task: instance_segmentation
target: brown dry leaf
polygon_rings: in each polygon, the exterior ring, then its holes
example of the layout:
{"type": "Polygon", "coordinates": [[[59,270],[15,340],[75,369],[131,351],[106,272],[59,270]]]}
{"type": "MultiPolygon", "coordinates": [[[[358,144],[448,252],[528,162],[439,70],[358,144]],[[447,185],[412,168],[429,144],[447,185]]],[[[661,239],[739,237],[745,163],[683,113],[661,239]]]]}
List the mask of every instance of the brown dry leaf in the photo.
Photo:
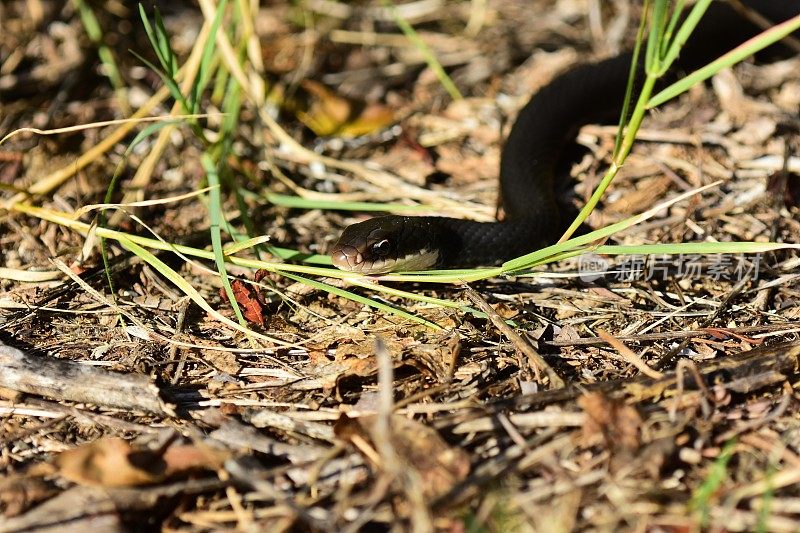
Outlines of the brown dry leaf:
{"type": "MultiPolygon", "coordinates": [[[[800,176],[782,171],[771,172],[767,179],[767,191],[775,203],[783,202],[787,208],[797,207],[800,206],[800,176]]],[[[793,129],[790,134],[797,138],[800,131],[793,129]]]]}
{"type": "Polygon", "coordinates": [[[658,176],[641,180],[634,191],[629,192],[622,196],[616,201],[609,203],[606,207],[607,213],[622,214],[629,214],[638,213],[652,206],[653,198],[659,198],[669,190],[673,182],[669,177],[663,176],[658,176]]]}
{"type": "Polygon", "coordinates": [[[650,399],[663,397],[670,385],[665,381],[656,382],[651,384],[631,383],[626,384],[624,388],[626,394],[630,397],[633,402],[639,402],[650,399]]]}
{"type": "Polygon", "coordinates": [[[394,110],[387,106],[376,104],[367,106],[356,115],[353,104],[347,99],[340,96],[324,85],[312,80],[306,79],[301,82],[302,87],[306,90],[311,100],[310,105],[307,110],[298,110],[296,114],[299,119],[316,134],[320,136],[340,135],[346,137],[352,137],[368,134],[386,127],[395,120],[394,110]]]}
{"type": "Polygon", "coordinates": [[[147,452],[143,453],[133,449],[128,442],[118,438],[103,438],[61,453],[53,461],[60,475],[74,482],[85,485],[100,485],[110,487],[146,485],[162,480],[166,465],[161,458],[147,452]]]}
{"type": "Polygon", "coordinates": [[[192,470],[217,468],[222,460],[215,452],[194,446],[184,445],[169,446],[162,455],[151,450],[134,448],[127,442],[118,438],[102,438],[95,441],[61,453],[53,461],[61,476],[81,485],[97,485],[109,487],[125,487],[146,485],[158,482],[172,475],[192,470]]]}
{"type": "Polygon", "coordinates": [[[363,427],[358,418],[352,418],[343,413],[335,423],[334,426],[334,432],[337,438],[346,441],[352,441],[353,438],[357,436],[362,437],[368,437],[363,427]]]}
{"type": "Polygon", "coordinates": [[[519,310],[509,306],[505,303],[501,302],[492,306],[495,312],[502,318],[506,319],[510,319],[515,317],[519,315],[519,310]]]}
{"type": "Polygon", "coordinates": [[[737,333],[736,332],[726,328],[712,327],[701,328],[716,339],[725,340],[731,337],[748,343],[752,345],[759,345],[763,343],[765,339],[754,338],[737,333]]]}
{"type": "MultiPolygon", "coordinates": [[[[243,311],[243,316],[250,322],[262,326],[264,325],[264,318],[263,307],[258,298],[255,290],[240,280],[234,279],[231,283],[231,287],[236,301],[243,311]]],[[[220,293],[224,296],[225,292],[221,289],[220,293]]]]}
{"type": "Polygon", "coordinates": [[[553,340],[560,341],[572,341],[580,338],[580,333],[572,326],[566,323],[558,332],[553,340]]]}
{"type": "Polygon", "coordinates": [[[351,121],[343,125],[339,133],[346,137],[354,137],[368,134],[385,128],[392,124],[395,120],[395,112],[393,108],[378,104],[372,104],[364,108],[360,114],[351,121]]]}
{"type": "MultiPolygon", "coordinates": [[[[392,443],[399,458],[405,463],[416,469],[422,478],[424,496],[431,498],[435,498],[447,492],[457,483],[464,480],[469,473],[470,467],[469,455],[460,448],[448,445],[435,429],[409,418],[398,415],[392,418],[392,443]]],[[[374,429],[374,424],[370,424],[368,430],[374,429]]]]}
{"type": "Polygon", "coordinates": [[[622,402],[611,399],[599,392],[583,394],[577,402],[587,415],[582,431],[584,442],[593,442],[598,434],[602,437],[612,454],[620,453],[627,455],[637,450],[641,444],[639,432],[642,421],[641,417],[635,408],[622,402]]]}
{"type": "Polygon", "coordinates": [[[351,113],[351,106],[348,100],[337,95],[331,90],[320,83],[306,79],[300,83],[313,99],[307,111],[298,111],[297,115],[299,119],[317,135],[326,136],[336,133],[349,118],[351,113]]]}
{"type": "Polygon", "coordinates": [[[0,514],[6,518],[17,516],[39,502],[52,496],[57,492],[56,487],[44,481],[41,477],[29,475],[23,476],[11,475],[0,481],[0,514]]]}
{"type": "MultiPolygon", "coordinates": [[[[214,350],[216,344],[202,340],[197,343],[202,346],[204,356],[203,360],[205,364],[210,366],[219,372],[225,373],[234,376],[238,375],[242,368],[242,364],[235,353],[228,351],[214,350]]],[[[209,331],[217,331],[219,328],[219,322],[207,315],[204,318],[203,328],[209,331]]]]}
{"type": "MultiPolygon", "coordinates": [[[[402,468],[413,468],[419,475],[422,482],[422,489],[426,498],[433,499],[446,493],[469,474],[470,468],[469,455],[461,449],[448,445],[435,429],[409,418],[399,415],[391,417],[391,431],[389,439],[402,468]]],[[[351,419],[345,416],[336,423],[335,430],[337,437],[351,441],[356,437],[363,438],[367,435],[373,443],[381,436],[375,435],[375,427],[376,415],[351,419]]]]}
{"type": "MultiPolygon", "coordinates": [[[[281,35],[276,37],[263,39],[261,46],[262,55],[264,60],[265,68],[270,72],[282,74],[297,70],[302,59],[303,50],[302,43],[295,35],[281,35]]],[[[280,23],[276,16],[275,23],[270,24],[270,29],[280,23]]]]}
{"type": "Polygon", "coordinates": [[[800,319],[800,306],[796,306],[792,307],[787,307],[781,311],[783,317],[790,320],[795,319],[800,319]]]}
{"type": "Polygon", "coordinates": [[[499,146],[503,141],[501,129],[501,122],[499,118],[496,99],[481,97],[479,98],[466,98],[454,101],[447,106],[443,113],[443,118],[452,120],[454,125],[458,125],[469,138],[474,142],[484,146],[499,146]]]}
{"type": "Polygon", "coordinates": [[[632,304],[629,300],[603,287],[589,287],[588,292],[600,297],[609,302],[612,302],[616,304],[621,304],[629,308],[632,304]]]}
{"type": "Polygon", "coordinates": [[[309,362],[304,368],[305,378],[292,383],[291,387],[298,390],[331,389],[335,387],[340,379],[347,376],[357,376],[364,377],[372,375],[376,372],[377,368],[373,355],[375,347],[366,345],[344,345],[337,349],[336,359],[330,360],[324,350],[309,350],[309,362]]]}
{"type": "Polygon", "coordinates": [[[205,446],[185,445],[174,445],[167,448],[162,457],[166,467],[164,476],[168,477],[190,471],[205,470],[217,470],[221,467],[224,460],[228,458],[229,454],[216,449],[212,450],[205,446]]]}
{"type": "Polygon", "coordinates": [[[20,402],[24,394],[19,391],[3,387],[0,387],[0,399],[7,400],[14,403],[20,402]]]}

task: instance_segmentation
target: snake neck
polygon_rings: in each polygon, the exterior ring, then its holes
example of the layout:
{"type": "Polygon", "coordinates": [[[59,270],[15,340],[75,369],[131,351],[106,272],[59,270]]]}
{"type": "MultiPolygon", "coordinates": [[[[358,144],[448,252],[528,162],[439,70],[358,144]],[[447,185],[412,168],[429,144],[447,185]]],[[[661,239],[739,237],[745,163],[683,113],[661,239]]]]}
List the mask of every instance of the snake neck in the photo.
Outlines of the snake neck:
{"type": "Polygon", "coordinates": [[[497,265],[545,246],[556,239],[561,226],[558,213],[547,212],[535,216],[515,219],[504,222],[479,222],[441,217],[424,217],[429,219],[429,227],[439,253],[437,268],[469,268],[479,266],[497,265]]]}

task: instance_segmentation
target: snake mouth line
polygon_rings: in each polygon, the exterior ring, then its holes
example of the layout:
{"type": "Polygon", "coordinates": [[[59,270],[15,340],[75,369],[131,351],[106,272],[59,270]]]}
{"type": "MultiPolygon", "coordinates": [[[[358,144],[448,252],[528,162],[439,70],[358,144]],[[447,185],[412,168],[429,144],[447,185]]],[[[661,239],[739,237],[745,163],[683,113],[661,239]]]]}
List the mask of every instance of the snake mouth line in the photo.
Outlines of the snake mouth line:
{"type": "Polygon", "coordinates": [[[342,270],[369,275],[383,274],[395,271],[401,271],[426,270],[435,267],[439,258],[438,251],[425,249],[404,256],[400,258],[370,258],[353,246],[336,246],[331,254],[331,259],[334,266],[342,270]]]}

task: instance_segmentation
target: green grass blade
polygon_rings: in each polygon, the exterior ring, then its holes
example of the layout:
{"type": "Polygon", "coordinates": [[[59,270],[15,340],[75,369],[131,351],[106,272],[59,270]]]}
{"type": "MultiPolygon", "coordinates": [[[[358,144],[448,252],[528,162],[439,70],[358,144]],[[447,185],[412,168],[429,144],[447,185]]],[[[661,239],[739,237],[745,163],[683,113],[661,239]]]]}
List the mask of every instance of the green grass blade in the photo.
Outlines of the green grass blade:
{"type": "Polygon", "coordinates": [[[115,191],[117,187],[122,168],[130,154],[138,144],[152,135],[165,127],[181,123],[181,120],[169,120],[149,125],[139,132],[129,144],[124,153],[122,159],[118,164],[107,188],[103,203],[111,203],[115,191]]]}
{"type": "Polygon", "coordinates": [[[645,68],[648,73],[657,72],[660,62],[659,51],[661,47],[660,44],[663,40],[663,36],[666,29],[666,19],[668,4],[668,0],[655,0],[652,15],[652,19],[646,48],[645,61],[645,68]]]}
{"type": "Polygon", "coordinates": [[[112,50],[103,42],[103,33],[99,23],[91,7],[85,0],[73,0],[78,10],[81,21],[87,35],[93,44],[97,49],[100,60],[104,66],[106,75],[109,79],[112,86],[120,98],[120,105],[126,106],[126,101],[124,95],[125,85],[112,50]]]}
{"type": "Polygon", "coordinates": [[[768,524],[772,505],[775,494],[774,477],[776,473],[776,466],[774,462],[770,461],[765,474],[765,480],[767,484],[767,489],[762,496],[758,510],[758,519],[756,529],[756,533],[769,533],[768,524]]]}
{"type": "MultiPolygon", "coordinates": [[[[646,23],[647,17],[643,16],[640,21],[634,48],[632,55],[632,61],[630,66],[624,99],[616,136],[612,159],[616,159],[623,141],[625,127],[628,122],[630,107],[633,97],[633,92],[638,69],[640,53],[646,27],[646,23]]],[[[644,0],[643,13],[647,13],[649,5],[649,0],[644,0]]]]}
{"type": "Polygon", "coordinates": [[[174,78],[178,70],[176,57],[169,42],[169,36],[158,8],[154,6],[155,28],[155,34],[157,41],[157,46],[163,61],[162,65],[164,69],[170,77],[174,78]]]}
{"type": "Polygon", "coordinates": [[[282,346],[291,346],[292,344],[255,332],[225,317],[211,307],[194,287],[166,264],[150,252],[130,239],[124,237],[119,239],[120,245],[129,250],[151,266],[191,299],[197,305],[216,319],[234,329],[250,336],[282,346]]]}
{"type": "MultiPolygon", "coordinates": [[[[480,318],[486,318],[486,314],[474,308],[453,301],[426,296],[416,293],[402,290],[384,285],[377,285],[372,281],[367,281],[356,278],[349,278],[347,283],[371,290],[411,300],[446,308],[457,309],[465,313],[468,313],[480,318]]],[[[507,322],[514,324],[512,320],[507,322]]]]}
{"type": "Polygon", "coordinates": [[[239,124],[240,111],[242,102],[241,95],[242,94],[241,87],[235,78],[229,78],[229,84],[223,104],[223,110],[226,114],[223,120],[220,131],[223,143],[227,144],[224,151],[228,153],[239,124]]]}
{"type": "Polygon", "coordinates": [[[706,527],[708,520],[711,499],[724,481],[728,477],[727,466],[734,453],[736,445],[736,441],[732,440],[727,442],[716,459],[703,483],[695,490],[689,504],[690,509],[701,514],[701,527],[706,527]]]}
{"type": "Polygon", "coordinates": [[[721,70],[731,66],[787,36],[800,28],[800,14],[788,20],[769,29],[754,37],[712,62],[659,92],[650,98],[646,105],[648,109],[658,106],[684,92],[694,85],[709,78],[721,70]]]}
{"type": "Polygon", "coordinates": [[[311,287],[339,296],[347,298],[351,300],[400,317],[425,326],[438,331],[442,331],[441,327],[422,318],[400,309],[378,301],[372,298],[365,297],[337,287],[301,276],[284,272],[282,275],[288,278],[299,282],[311,287]]]}
{"type": "Polygon", "coordinates": [[[235,254],[243,250],[261,245],[268,241],[269,237],[261,235],[242,241],[238,241],[224,246],[223,251],[226,256],[229,255],[235,254]]]}
{"type": "MultiPolygon", "coordinates": [[[[146,127],[136,135],[126,149],[120,162],[117,164],[106,191],[104,199],[104,203],[110,204],[112,200],[120,179],[122,170],[130,154],[138,144],[159,130],[169,125],[178,123],[181,121],[175,120],[151,124],[146,127]]],[[[100,251],[104,267],[107,282],[109,289],[109,293],[113,298],[115,294],[108,255],[106,239],[100,236],[100,251]]],[[[107,226],[106,210],[102,209],[99,213],[98,224],[102,227],[107,226]]]]}
{"type": "Polygon", "coordinates": [[[483,268],[473,269],[471,273],[467,273],[451,274],[447,271],[441,271],[437,274],[427,275],[421,273],[409,274],[402,273],[381,275],[375,278],[381,281],[402,282],[462,284],[486,279],[503,275],[504,273],[501,267],[496,267],[492,268],[483,268]]]}
{"type": "Polygon", "coordinates": [[[191,93],[190,103],[193,109],[198,109],[200,104],[201,95],[205,90],[214,72],[213,64],[216,53],[216,42],[215,38],[227,5],[227,0],[221,0],[220,4],[216,7],[217,11],[213,20],[209,36],[204,46],[196,78],[191,93]]]}
{"type": "Polygon", "coordinates": [[[586,220],[599,203],[603,195],[614,179],[630,152],[632,148],[637,133],[646,112],[645,102],[649,97],[657,81],[657,77],[648,73],[644,82],[634,110],[626,127],[624,136],[615,155],[614,160],[587,202],[559,240],[559,242],[563,242],[570,238],[586,220]]]}
{"type": "Polygon", "coordinates": [[[139,15],[150,43],[157,57],[159,62],[162,66],[166,64],[167,60],[162,51],[161,45],[146,13],[143,5],[139,2],[139,15]]]}
{"type": "Polygon", "coordinates": [[[266,246],[268,253],[281,260],[288,261],[301,262],[311,264],[332,266],[330,256],[326,255],[305,253],[294,249],[276,246],[266,246]]]}
{"type": "Polygon", "coordinates": [[[800,249],[800,243],[747,242],[736,241],[732,242],[699,242],[629,245],[603,245],[593,248],[594,253],[608,255],[656,255],[699,254],[762,253],[783,249],[800,249]]]}
{"type": "Polygon", "coordinates": [[[660,55],[662,58],[666,56],[666,50],[672,38],[685,6],[685,0],[678,0],[672,11],[672,14],[669,22],[667,25],[661,44],[660,55]]]}
{"type": "Polygon", "coordinates": [[[389,0],[384,0],[382,4],[390,9],[394,20],[397,25],[412,44],[423,56],[428,66],[434,73],[437,77],[439,81],[453,100],[461,100],[463,97],[436,57],[432,50],[428,47],[415,30],[399,13],[393,3],[389,0]]]}
{"type": "Polygon", "coordinates": [[[225,264],[226,260],[222,245],[221,232],[222,206],[219,180],[216,167],[209,154],[205,153],[201,156],[201,163],[206,173],[210,188],[209,195],[210,234],[214,259],[220,279],[231,306],[240,324],[246,328],[246,320],[242,314],[229,281],[225,264]]]}
{"type": "Polygon", "coordinates": [[[167,87],[172,97],[180,103],[185,113],[190,114],[188,103],[182,93],[176,80],[168,75],[162,70],[157,67],[151,62],[136,52],[131,50],[132,54],[149,68],[158,74],[167,87]]]}
{"type": "Polygon", "coordinates": [[[695,190],[686,192],[666,202],[660,204],[640,214],[591,232],[554,245],[549,246],[516,259],[506,262],[502,266],[504,272],[511,272],[526,269],[536,265],[549,256],[592,243],[593,242],[608,237],[617,232],[632,226],[654,216],[659,211],[675,203],[718,184],[718,182],[695,190]]]}
{"type": "Polygon", "coordinates": [[[674,39],[670,42],[665,38],[665,44],[668,44],[668,48],[663,58],[661,74],[666,73],[678,56],[681,49],[688,39],[705,13],[712,0],[699,0],[693,7],[689,14],[679,29],[674,39]]]}

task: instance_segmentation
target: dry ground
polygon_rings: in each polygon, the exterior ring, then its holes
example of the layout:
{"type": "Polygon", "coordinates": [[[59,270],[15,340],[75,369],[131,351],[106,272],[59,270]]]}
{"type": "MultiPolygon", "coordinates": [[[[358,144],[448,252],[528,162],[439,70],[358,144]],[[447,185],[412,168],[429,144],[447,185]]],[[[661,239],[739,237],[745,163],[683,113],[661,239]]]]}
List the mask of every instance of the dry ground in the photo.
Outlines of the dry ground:
{"type": "MultiPolygon", "coordinates": [[[[279,342],[244,335],[191,301],[153,265],[108,240],[113,295],[103,270],[98,238],[11,208],[0,218],[0,327],[2,331],[0,394],[0,532],[55,527],[200,531],[236,528],[246,530],[478,530],[793,531],[800,530],[800,432],[797,359],[800,354],[800,260],[797,253],[616,259],[615,274],[589,279],[576,275],[584,263],[565,261],[518,279],[497,279],[471,284],[499,317],[511,320],[516,337],[469,313],[329,281],[432,322],[440,331],[279,275],[230,265],[228,273],[262,287],[236,286],[254,330],[279,342]],[[539,373],[534,353],[541,354],[553,374],[539,373]]],[[[443,213],[487,219],[493,217],[500,146],[518,109],[535,89],[576,62],[603,57],[629,45],[639,12],[625,1],[411,1],[403,12],[443,64],[466,99],[454,102],[378,2],[307,1],[262,4],[253,19],[268,95],[264,108],[291,137],[320,154],[353,164],[343,169],[288,149],[249,98],[244,100],[225,166],[223,200],[228,221],[244,232],[243,210],[273,244],[324,255],[343,226],[363,215],[341,211],[303,210],[269,203],[265,193],[303,194],[313,200],[422,201],[443,213]]],[[[800,59],[764,64],[748,62],[649,116],[629,162],[590,221],[592,228],[618,221],[685,191],[720,180],[719,184],[614,237],[617,243],[798,240],[800,59]]],[[[129,50],[155,60],[133,3],[99,0],[88,3],[120,68],[124,90],[112,90],[73,2],[11,0],[0,5],[0,136],[22,127],[51,129],[127,117],[164,86],[129,50]]],[[[0,195],[69,214],[103,200],[111,177],[140,126],[114,140],[120,124],[48,136],[21,134],[0,145],[0,195]]],[[[178,127],[159,146],[153,135],[135,147],[123,168],[114,202],[175,197],[206,187],[201,144],[188,127],[178,127]]],[[[210,250],[208,204],[192,197],[126,210],[150,228],[127,216],[111,217],[112,227],[210,250]]],[[[615,140],[613,126],[584,127],[571,166],[579,206],[603,173],[615,140]]],[[[235,320],[211,261],[157,255],[192,285],[212,308],[235,320]]],[[[162,8],[173,47],[184,64],[204,18],[193,2],[163,2],[162,8]]],[[[471,305],[462,286],[389,283],[394,288],[471,305]]],[[[215,113],[224,107],[224,78],[204,97],[200,112],[215,113]]],[[[199,122],[211,134],[221,127],[218,114],[199,122]]],[[[146,114],[168,115],[173,101],[165,99],[146,114]]]]}

